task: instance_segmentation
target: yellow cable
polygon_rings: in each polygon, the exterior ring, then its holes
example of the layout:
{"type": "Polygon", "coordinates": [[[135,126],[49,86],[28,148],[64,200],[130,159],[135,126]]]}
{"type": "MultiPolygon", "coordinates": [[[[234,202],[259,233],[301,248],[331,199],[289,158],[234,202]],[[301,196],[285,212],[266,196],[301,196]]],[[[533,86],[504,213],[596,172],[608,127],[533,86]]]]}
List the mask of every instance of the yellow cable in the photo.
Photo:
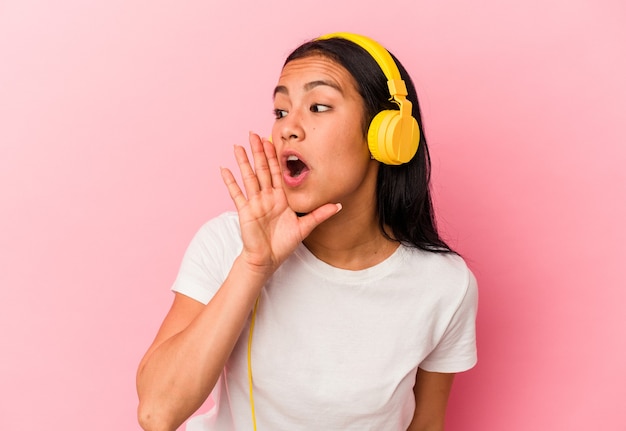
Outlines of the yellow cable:
{"type": "Polygon", "coordinates": [[[256,421],[253,392],[253,386],[251,356],[252,339],[254,328],[257,310],[259,302],[259,298],[257,298],[253,308],[250,326],[248,341],[247,357],[249,389],[251,410],[253,429],[255,431],[257,430],[256,421]]]}

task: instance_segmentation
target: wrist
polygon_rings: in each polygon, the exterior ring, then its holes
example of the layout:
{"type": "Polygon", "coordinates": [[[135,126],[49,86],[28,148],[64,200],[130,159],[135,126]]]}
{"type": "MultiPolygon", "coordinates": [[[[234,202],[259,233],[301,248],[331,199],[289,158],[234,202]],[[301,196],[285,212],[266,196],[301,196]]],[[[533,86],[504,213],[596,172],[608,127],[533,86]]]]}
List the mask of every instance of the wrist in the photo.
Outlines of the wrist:
{"type": "Polygon", "coordinates": [[[271,261],[264,261],[260,262],[247,254],[244,249],[235,260],[233,267],[238,267],[236,269],[244,272],[253,279],[258,280],[267,281],[273,274],[279,266],[270,260],[271,261]]]}
{"type": "Polygon", "coordinates": [[[243,285],[258,287],[259,292],[275,271],[275,269],[270,265],[264,265],[256,264],[247,260],[243,254],[236,258],[231,269],[231,274],[241,279],[243,285]]]}

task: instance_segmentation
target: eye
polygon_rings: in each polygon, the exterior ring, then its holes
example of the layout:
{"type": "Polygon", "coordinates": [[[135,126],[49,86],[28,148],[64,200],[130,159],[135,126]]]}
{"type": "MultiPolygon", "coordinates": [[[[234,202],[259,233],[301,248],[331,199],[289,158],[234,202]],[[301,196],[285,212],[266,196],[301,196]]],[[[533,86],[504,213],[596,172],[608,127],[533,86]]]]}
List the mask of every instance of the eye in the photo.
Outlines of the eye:
{"type": "Polygon", "coordinates": [[[287,111],[285,110],[278,109],[274,109],[274,113],[275,117],[277,120],[283,118],[287,115],[287,111]]]}
{"type": "Polygon", "coordinates": [[[312,113],[313,112],[317,112],[315,113],[321,112],[325,112],[331,109],[331,107],[326,105],[320,104],[313,104],[310,109],[312,113]]]}

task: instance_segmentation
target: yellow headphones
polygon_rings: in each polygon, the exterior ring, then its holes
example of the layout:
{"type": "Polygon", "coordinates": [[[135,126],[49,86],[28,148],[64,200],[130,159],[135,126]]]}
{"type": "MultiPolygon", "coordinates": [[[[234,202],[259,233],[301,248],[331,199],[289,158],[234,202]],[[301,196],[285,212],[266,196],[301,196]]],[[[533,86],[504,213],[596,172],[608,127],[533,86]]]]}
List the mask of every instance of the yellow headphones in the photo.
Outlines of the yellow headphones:
{"type": "Polygon", "coordinates": [[[398,67],[389,52],[377,42],[367,37],[355,34],[339,32],[319,37],[318,40],[322,40],[334,38],[340,38],[348,40],[358,45],[367,51],[378,64],[388,80],[387,84],[391,96],[390,100],[399,105],[399,110],[383,110],[374,117],[368,128],[368,145],[373,158],[385,164],[396,165],[407,163],[412,159],[418,148],[420,137],[420,131],[416,120],[412,115],[412,103],[405,98],[408,94],[404,80],[402,80],[398,67]]]}

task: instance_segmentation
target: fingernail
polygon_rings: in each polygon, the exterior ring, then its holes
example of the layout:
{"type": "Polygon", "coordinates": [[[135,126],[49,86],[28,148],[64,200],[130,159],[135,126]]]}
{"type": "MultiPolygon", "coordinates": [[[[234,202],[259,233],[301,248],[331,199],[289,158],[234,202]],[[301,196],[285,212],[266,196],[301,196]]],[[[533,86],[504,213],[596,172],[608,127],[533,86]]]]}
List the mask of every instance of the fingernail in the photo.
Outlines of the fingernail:
{"type": "Polygon", "coordinates": [[[337,211],[335,212],[339,212],[342,208],[342,204],[341,203],[337,203],[336,205],[337,207],[337,211]]]}

